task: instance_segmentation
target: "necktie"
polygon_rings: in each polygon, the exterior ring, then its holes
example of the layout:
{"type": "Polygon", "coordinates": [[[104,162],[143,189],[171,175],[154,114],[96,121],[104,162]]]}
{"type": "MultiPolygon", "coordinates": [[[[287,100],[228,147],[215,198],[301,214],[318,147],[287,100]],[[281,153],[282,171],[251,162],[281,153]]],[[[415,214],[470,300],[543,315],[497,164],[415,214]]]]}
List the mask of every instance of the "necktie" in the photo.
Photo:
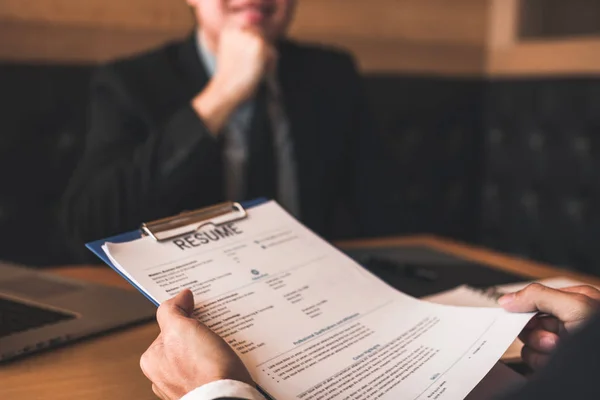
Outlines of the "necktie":
{"type": "Polygon", "coordinates": [[[247,168],[247,199],[251,199],[259,197],[265,197],[271,199],[277,199],[277,162],[274,136],[272,122],[269,115],[268,108],[268,92],[267,87],[264,83],[260,87],[257,93],[255,105],[255,111],[249,137],[249,150],[247,168]]]}

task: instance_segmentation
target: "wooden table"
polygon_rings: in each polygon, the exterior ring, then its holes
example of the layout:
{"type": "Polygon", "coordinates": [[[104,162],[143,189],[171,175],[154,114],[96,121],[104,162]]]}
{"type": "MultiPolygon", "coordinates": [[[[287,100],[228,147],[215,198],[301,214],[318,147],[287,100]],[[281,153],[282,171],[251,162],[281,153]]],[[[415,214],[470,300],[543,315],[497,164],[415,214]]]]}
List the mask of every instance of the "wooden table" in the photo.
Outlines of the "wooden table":
{"type": "MultiPolygon", "coordinates": [[[[0,399],[21,400],[95,399],[110,400],[127,399],[144,400],[155,399],[149,383],[141,372],[139,366],[139,359],[141,355],[158,334],[158,327],[155,322],[141,325],[53,350],[0,366],[0,399]]],[[[600,278],[592,277],[547,266],[542,264],[503,255],[487,250],[429,236],[416,236],[414,237],[343,242],[337,244],[345,248],[406,246],[424,245],[503,270],[522,275],[525,279],[563,276],[600,286],[600,278]]],[[[52,269],[51,271],[59,275],[127,288],[133,290],[131,286],[110,269],[96,266],[79,266],[52,269]]]]}

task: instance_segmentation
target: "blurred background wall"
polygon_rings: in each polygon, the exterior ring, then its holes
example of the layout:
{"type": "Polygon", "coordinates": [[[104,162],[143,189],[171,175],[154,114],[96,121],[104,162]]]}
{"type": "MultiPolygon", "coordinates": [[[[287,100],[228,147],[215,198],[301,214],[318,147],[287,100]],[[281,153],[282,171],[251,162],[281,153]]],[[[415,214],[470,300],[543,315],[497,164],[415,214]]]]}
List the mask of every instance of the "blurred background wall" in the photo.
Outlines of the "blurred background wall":
{"type": "MultiPolygon", "coordinates": [[[[342,46],[354,52],[363,73],[371,104],[395,157],[395,168],[390,179],[390,194],[399,206],[387,222],[390,234],[436,233],[572,268],[600,273],[600,256],[595,248],[600,228],[600,76],[600,3],[593,0],[299,0],[298,16],[290,34],[293,38],[342,46]]],[[[68,262],[54,211],[83,146],[88,81],[95,64],[141,51],[187,34],[193,26],[193,16],[183,0],[0,0],[0,237],[0,257],[41,266],[68,262]]]]}
{"type": "MultiPolygon", "coordinates": [[[[485,45],[488,2],[484,0],[455,0],[451,6],[444,0],[411,1],[407,0],[300,0],[296,19],[291,34],[294,38],[340,45],[354,51],[365,70],[463,73],[477,73],[482,71],[485,45]]],[[[60,62],[78,62],[103,61],[153,47],[171,39],[186,35],[193,26],[193,17],[184,0],[130,0],[125,2],[93,0],[1,0],[0,5],[0,32],[4,39],[0,51],[0,57],[10,60],[60,62]]]]}

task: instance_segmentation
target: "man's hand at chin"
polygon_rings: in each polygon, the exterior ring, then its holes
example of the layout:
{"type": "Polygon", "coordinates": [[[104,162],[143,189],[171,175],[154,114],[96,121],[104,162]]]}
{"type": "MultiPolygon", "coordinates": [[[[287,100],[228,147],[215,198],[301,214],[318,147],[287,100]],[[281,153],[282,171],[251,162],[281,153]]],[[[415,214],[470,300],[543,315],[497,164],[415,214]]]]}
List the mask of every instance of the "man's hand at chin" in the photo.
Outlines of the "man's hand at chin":
{"type": "Polygon", "coordinates": [[[253,383],[249,373],[239,358],[224,340],[191,316],[194,308],[193,294],[187,289],[161,305],[157,312],[157,318],[161,331],[159,335],[142,356],[140,362],[141,369],[151,382],[154,393],[163,400],[172,400],[179,399],[192,390],[209,383],[225,379],[237,380],[252,385],[253,383]]]}
{"type": "Polygon", "coordinates": [[[192,106],[213,134],[218,135],[230,115],[239,105],[253,96],[264,77],[274,72],[277,61],[277,53],[274,46],[264,38],[260,30],[253,28],[241,28],[233,26],[227,26],[220,35],[219,47],[216,52],[217,64],[215,73],[206,88],[192,100],[192,106]]]}

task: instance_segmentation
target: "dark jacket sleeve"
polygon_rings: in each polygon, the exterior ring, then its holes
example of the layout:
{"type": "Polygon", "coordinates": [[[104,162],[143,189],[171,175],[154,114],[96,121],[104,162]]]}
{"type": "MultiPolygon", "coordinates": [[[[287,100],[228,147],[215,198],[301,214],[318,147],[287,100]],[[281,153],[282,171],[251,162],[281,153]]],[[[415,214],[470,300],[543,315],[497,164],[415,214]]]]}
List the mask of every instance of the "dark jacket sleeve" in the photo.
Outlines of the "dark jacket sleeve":
{"type": "Polygon", "coordinates": [[[177,211],[177,203],[192,185],[198,186],[200,171],[211,166],[218,156],[217,142],[187,101],[160,122],[146,109],[127,86],[123,78],[110,67],[104,67],[96,75],[92,83],[88,129],[83,157],[72,178],[63,200],[63,216],[65,228],[74,245],[80,246],[87,241],[101,238],[124,231],[137,228],[141,222],[157,218],[177,211]]]}
{"type": "Polygon", "coordinates": [[[536,375],[523,387],[516,391],[501,398],[503,400],[530,400],[541,399],[546,400],[579,399],[600,399],[600,386],[597,381],[600,376],[600,317],[596,317],[587,327],[567,340],[558,350],[547,366],[536,375]]]}

